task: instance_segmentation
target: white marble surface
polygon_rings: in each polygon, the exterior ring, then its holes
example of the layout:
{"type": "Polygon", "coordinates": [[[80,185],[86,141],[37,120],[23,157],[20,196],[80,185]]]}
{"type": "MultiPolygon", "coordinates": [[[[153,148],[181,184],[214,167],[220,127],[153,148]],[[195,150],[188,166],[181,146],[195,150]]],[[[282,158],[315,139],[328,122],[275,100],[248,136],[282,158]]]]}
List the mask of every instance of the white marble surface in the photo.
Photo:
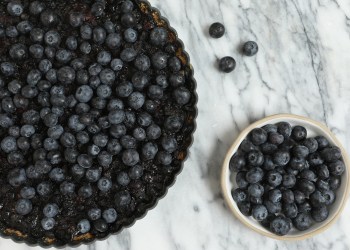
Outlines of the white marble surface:
{"type": "MultiPolygon", "coordinates": [[[[326,123],[338,136],[346,148],[350,151],[350,102],[350,1],[346,0],[216,0],[151,0],[152,4],[159,8],[177,30],[190,55],[198,84],[199,107],[198,126],[190,157],[176,183],[169,191],[168,195],[143,219],[117,236],[112,236],[107,240],[76,248],[80,250],[152,249],[157,250],[189,250],[206,249],[210,250],[233,249],[280,249],[341,250],[350,248],[350,225],[349,220],[350,206],[347,205],[341,219],[326,232],[311,239],[298,242],[280,242],[263,237],[247,229],[234,218],[227,210],[220,194],[219,175],[223,158],[230,145],[240,131],[251,122],[267,115],[284,112],[304,115],[326,123]],[[216,59],[229,54],[237,59],[237,67],[234,73],[223,75],[216,68],[216,59]],[[240,56],[238,49],[241,43],[248,40],[256,40],[260,47],[260,53],[255,57],[249,58],[240,56]],[[208,26],[215,21],[221,21],[226,25],[227,34],[219,40],[210,39],[207,34],[208,26]]],[[[23,244],[16,244],[10,240],[0,239],[0,250],[23,250],[40,248],[30,248],[23,244]]]]}

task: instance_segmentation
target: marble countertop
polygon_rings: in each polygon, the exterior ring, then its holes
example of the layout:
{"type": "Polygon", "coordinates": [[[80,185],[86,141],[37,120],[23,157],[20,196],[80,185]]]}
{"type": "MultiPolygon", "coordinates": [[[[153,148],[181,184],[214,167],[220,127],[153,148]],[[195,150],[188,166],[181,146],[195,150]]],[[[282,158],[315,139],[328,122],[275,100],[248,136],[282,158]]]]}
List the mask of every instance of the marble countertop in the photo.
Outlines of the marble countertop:
{"type": "MultiPolygon", "coordinates": [[[[165,250],[277,249],[294,249],[337,250],[350,248],[350,224],[347,216],[350,212],[349,203],[338,222],[327,231],[311,239],[298,242],[279,242],[259,235],[243,226],[226,208],[220,192],[219,181],[222,161],[229,147],[240,131],[250,123],[267,115],[279,113],[292,113],[307,116],[327,124],[350,152],[350,103],[350,0],[291,0],[287,1],[269,0],[150,0],[170,21],[185,44],[193,65],[198,86],[199,104],[198,128],[195,134],[195,142],[191,149],[191,155],[178,179],[165,198],[160,201],[157,207],[149,212],[145,218],[139,221],[131,228],[125,230],[120,234],[87,246],[75,248],[81,250],[110,250],[123,249],[138,250],[142,249],[165,250]],[[237,68],[232,74],[222,74],[217,69],[217,59],[227,55],[233,56],[237,62],[237,68]],[[257,41],[261,49],[256,57],[243,57],[239,52],[240,45],[247,40],[257,41]],[[226,36],[218,40],[209,38],[207,33],[209,25],[216,21],[224,22],[227,30],[226,36]]],[[[0,250],[15,250],[42,249],[15,243],[10,240],[0,239],[0,250]]]]}

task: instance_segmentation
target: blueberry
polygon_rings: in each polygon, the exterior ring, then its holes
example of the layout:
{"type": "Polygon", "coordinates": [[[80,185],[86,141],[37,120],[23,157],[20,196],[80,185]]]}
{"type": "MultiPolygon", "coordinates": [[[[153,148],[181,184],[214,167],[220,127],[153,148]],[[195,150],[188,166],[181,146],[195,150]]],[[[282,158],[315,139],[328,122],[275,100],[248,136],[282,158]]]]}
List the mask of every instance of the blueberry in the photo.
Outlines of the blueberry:
{"type": "Polygon", "coordinates": [[[5,153],[9,153],[14,151],[17,150],[16,140],[15,137],[11,136],[8,136],[3,139],[2,138],[1,144],[1,148],[5,153]]]}
{"type": "Polygon", "coordinates": [[[110,65],[112,70],[116,71],[120,71],[123,67],[123,61],[117,58],[112,60],[110,65]]]}
{"type": "Polygon", "coordinates": [[[163,165],[170,165],[173,159],[172,160],[172,155],[167,152],[163,151],[162,151],[158,152],[158,153],[156,158],[159,163],[163,165]]]}
{"type": "Polygon", "coordinates": [[[46,9],[48,10],[45,10],[41,13],[40,18],[41,23],[45,26],[49,26],[54,27],[59,23],[59,17],[54,10],[46,9]]]}
{"type": "Polygon", "coordinates": [[[23,34],[26,34],[30,32],[33,28],[33,26],[29,21],[25,20],[26,21],[20,21],[22,22],[18,23],[16,27],[19,32],[23,34]]]}
{"type": "Polygon", "coordinates": [[[247,201],[243,201],[245,202],[238,203],[237,205],[241,213],[246,216],[250,216],[251,214],[251,203],[247,201]]]}
{"type": "Polygon", "coordinates": [[[257,167],[256,167],[251,169],[247,172],[246,177],[247,182],[252,183],[256,183],[262,180],[264,175],[264,172],[261,168],[257,167]]]}
{"type": "Polygon", "coordinates": [[[267,135],[266,131],[260,128],[256,128],[252,130],[249,135],[250,137],[251,142],[255,145],[260,145],[266,142],[267,140],[267,135]]]}
{"type": "Polygon", "coordinates": [[[29,138],[30,137],[35,133],[35,129],[33,125],[23,125],[20,130],[20,132],[21,136],[29,138]]]}
{"type": "Polygon", "coordinates": [[[160,138],[162,132],[160,127],[159,126],[155,124],[151,124],[147,129],[146,131],[147,137],[147,139],[151,140],[155,140],[159,138],[160,138]]]}
{"type": "Polygon", "coordinates": [[[45,230],[47,231],[53,229],[55,225],[56,222],[55,221],[53,218],[43,218],[41,221],[41,227],[45,230]]]}
{"type": "Polygon", "coordinates": [[[52,65],[51,61],[47,59],[42,59],[44,60],[41,60],[38,66],[39,70],[43,73],[47,73],[52,67],[52,65]]]}
{"type": "Polygon", "coordinates": [[[293,155],[298,158],[304,158],[308,156],[309,154],[309,150],[306,146],[298,145],[293,148],[293,155]]]}
{"type": "Polygon", "coordinates": [[[97,56],[97,62],[102,65],[106,65],[110,63],[111,59],[111,57],[112,57],[110,53],[106,51],[101,51],[97,56]]]}
{"type": "Polygon", "coordinates": [[[313,153],[317,151],[318,147],[318,143],[316,139],[314,138],[309,138],[305,139],[302,143],[302,145],[306,146],[309,150],[310,153],[313,153]]]}
{"type": "Polygon", "coordinates": [[[332,205],[334,202],[336,197],[335,193],[331,190],[326,190],[328,191],[324,191],[322,192],[324,199],[325,197],[326,202],[325,203],[327,206],[332,205]]]}
{"type": "Polygon", "coordinates": [[[316,189],[320,190],[321,192],[325,191],[330,190],[330,185],[328,181],[330,180],[326,180],[318,179],[316,183],[316,189]]]}
{"type": "Polygon", "coordinates": [[[121,6],[121,9],[123,13],[127,13],[131,12],[134,8],[134,5],[132,1],[128,0],[127,0],[123,2],[121,6]]]}
{"type": "Polygon", "coordinates": [[[76,28],[81,26],[82,25],[84,21],[84,17],[82,13],[78,12],[71,12],[69,15],[69,22],[72,27],[76,28]]]}
{"type": "MultiPolygon", "coordinates": [[[[183,105],[188,104],[191,98],[191,94],[189,90],[185,87],[182,86],[174,90],[173,95],[176,101],[179,105],[183,105]]],[[[154,99],[159,99],[157,98],[151,98],[154,99]]],[[[160,88],[159,86],[158,88],[160,88]]]]}
{"type": "Polygon", "coordinates": [[[108,229],[108,225],[105,220],[101,219],[96,220],[94,223],[94,227],[96,231],[97,229],[97,231],[102,233],[107,231],[108,229]]]}
{"type": "Polygon", "coordinates": [[[253,56],[258,53],[259,48],[256,42],[252,41],[247,41],[249,42],[244,43],[243,48],[243,54],[247,56],[253,56]]]}
{"type": "Polygon", "coordinates": [[[60,151],[50,151],[47,156],[47,158],[50,162],[52,164],[58,164],[62,161],[62,157],[60,151]]]}
{"type": "Polygon", "coordinates": [[[99,17],[103,15],[105,7],[105,3],[101,1],[97,1],[94,3],[93,4],[91,8],[91,12],[94,16],[99,17]]]}
{"type": "Polygon", "coordinates": [[[148,56],[143,54],[142,54],[138,56],[137,56],[134,62],[134,66],[139,70],[142,71],[147,71],[150,67],[151,66],[151,62],[148,56]]]}
{"type": "Polygon", "coordinates": [[[257,205],[252,208],[252,215],[255,220],[260,221],[265,220],[267,218],[268,214],[267,208],[263,205],[257,205]]]}
{"type": "Polygon", "coordinates": [[[274,203],[280,202],[282,198],[282,192],[278,189],[274,189],[270,190],[268,194],[269,196],[269,200],[274,203]]]}
{"type": "Polygon", "coordinates": [[[108,223],[112,223],[116,221],[117,219],[117,213],[115,209],[114,208],[110,208],[105,210],[104,210],[102,214],[103,219],[108,223]]]}
{"type": "Polygon", "coordinates": [[[61,38],[60,34],[57,31],[53,30],[49,30],[51,31],[46,32],[44,36],[44,40],[46,44],[46,45],[54,47],[58,47],[59,46],[61,42],[61,38]]]}
{"type": "Polygon", "coordinates": [[[320,206],[322,207],[313,208],[311,212],[311,216],[316,222],[320,222],[324,221],[328,218],[329,214],[329,212],[326,206],[320,206]]]}
{"type": "Polygon", "coordinates": [[[141,178],[143,174],[143,170],[142,166],[138,165],[134,165],[136,166],[131,167],[129,170],[128,174],[130,178],[131,179],[135,180],[141,178]]]}
{"type": "Polygon", "coordinates": [[[57,50],[53,47],[51,47],[47,46],[46,48],[45,46],[45,54],[48,59],[53,59],[55,55],[56,51],[57,50]]]}
{"type": "Polygon", "coordinates": [[[130,193],[126,190],[122,191],[117,192],[114,199],[116,207],[119,208],[123,208],[127,206],[131,203],[131,198],[132,200],[130,193]]]}
{"type": "MultiPolygon", "coordinates": [[[[332,163],[336,162],[338,166],[339,165],[338,160],[342,157],[341,152],[339,148],[334,146],[335,147],[330,147],[326,148],[321,151],[321,156],[326,162],[330,162],[332,163]]],[[[331,163],[330,165],[332,165],[331,163]]]]}
{"type": "Polygon", "coordinates": [[[341,183],[341,179],[340,176],[330,176],[329,181],[329,185],[330,189],[334,191],[335,190],[336,190],[340,187],[341,183]]]}
{"type": "Polygon", "coordinates": [[[177,150],[178,146],[177,141],[175,138],[176,137],[168,136],[164,136],[161,140],[161,142],[163,149],[170,153],[172,153],[177,150]]]}
{"type": "MultiPolygon", "coordinates": [[[[232,158],[230,159],[229,166],[231,171],[237,172],[243,169],[246,165],[246,161],[244,156],[239,154],[234,154],[232,158]]],[[[176,143],[176,140],[175,141],[176,143]]]]}
{"type": "Polygon", "coordinates": [[[48,218],[52,218],[56,216],[59,212],[59,208],[57,204],[55,203],[51,203],[47,204],[43,209],[43,213],[45,217],[46,216],[48,218]]]}
{"type": "Polygon", "coordinates": [[[249,152],[247,156],[247,161],[250,165],[255,166],[261,166],[264,162],[264,155],[259,151],[256,150],[249,152]]]}
{"type": "Polygon", "coordinates": [[[302,212],[304,213],[299,213],[293,220],[293,224],[297,230],[302,231],[304,231],[308,229],[312,226],[312,220],[311,216],[307,213],[302,212]]]}
{"type": "Polygon", "coordinates": [[[291,188],[295,186],[296,181],[296,177],[293,175],[289,174],[285,174],[284,176],[283,174],[283,180],[282,185],[286,188],[291,188]]]}
{"type": "Polygon", "coordinates": [[[84,54],[87,55],[91,53],[92,47],[90,43],[86,42],[82,42],[79,47],[80,51],[84,54]]]}
{"type": "Polygon", "coordinates": [[[133,132],[133,136],[136,140],[141,141],[145,140],[146,138],[146,131],[142,128],[135,128],[133,132]]]}
{"type": "Polygon", "coordinates": [[[150,41],[153,45],[160,46],[161,46],[165,44],[168,38],[168,33],[166,29],[161,27],[157,27],[153,29],[150,34],[150,41]]]}
{"type": "Polygon", "coordinates": [[[44,149],[48,151],[57,150],[59,147],[59,145],[57,141],[51,138],[46,138],[43,143],[44,149]]]}
{"type": "Polygon", "coordinates": [[[167,78],[167,76],[165,75],[158,75],[156,78],[156,82],[158,86],[159,86],[163,89],[166,89],[167,88],[169,84],[167,78]]]}
{"type": "Polygon", "coordinates": [[[76,139],[74,135],[68,132],[64,132],[60,138],[60,141],[62,145],[62,146],[67,147],[74,147],[76,143],[76,139]]]}
{"type": "MultiPolygon", "coordinates": [[[[231,193],[233,200],[237,203],[245,201],[248,199],[248,195],[245,190],[239,189],[240,188],[233,190],[232,189],[231,193]]],[[[251,188],[252,193],[253,191],[257,193],[261,191],[258,187],[254,187],[256,188],[251,188]]],[[[262,195],[257,195],[255,196],[259,197],[262,195]]],[[[261,190],[263,191],[263,189],[261,190]]]]}
{"type": "Polygon", "coordinates": [[[9,175],[8,173],[7,179],[10,185],[14,187],[18,187],[25,183],[27,178],[26,175],[26,171],[22,168],[16,168],[11,170],[10,169],[9,175]]]}
{"type": "Polygon", "coordinates": [[[277,128],[278,132],[279,133],[283,135],[285,139],[290,137],[292,132],[292,128],[290,124],[287,122],[281,122],[277,124],[277,128]]]}
{"type": "Polygon", "coordinates": [[[99,153],[98,158],[97,156],[98,162],[99,164],[104,167],[108,167],[112,164],[113,158],[112,154],[111,154],[106,151],[101,151],[103,152],[99,153]]]}
{"type": "MultiPolygon", "coordinates": [[[[264,194],[264,190],[263,186],[257,183],[253,183],[255,184],[250,184],[248,187],[248,194],[252,197],[256,197],[256,198],[260,197],[264,194]]],[[[235,201],[238,202],[240,201],[235,201]]]]}
{"type": "Polygon", "coordinates": [[[29,12],[34,15],[37,15],[41,13],[45,8],[46,7],[44,3],[39,1],[34,1],[30,3],[29,8],[29,12]]]}
{"type": "Polygon", "coordinates": [[[14,122],[7,114],[0,114],[0,126],[4,128],[8,128],[12,126],[13,126],[14,122]]]}
{"type": "Polygon", "coordinates": [[[178,87],[184,84],[185,82],[185,77],[183,73],[178,73],[174,74],[171,74],[169,78],[170,85],[174,87],[178,87]]]}
{"type": "Polygon", "coordinates": [[[138,35],[137,31],[131,28],[129,28],[124,31],[124,38],[126,42],[133,43],[137,41],[138,35]]]}
{"type": "Polygon", "coordinates": [[[60,138],[64,131],[63,127],[60,125],[56,125],[51,127],[47,130],[47,134],[51,139],[58,140],[60,138]]]}
{"type": "Polygon", "coordinates": [[[273,154],[273,162],[278,166],[283,166],[287,165],[290,160],[290,155],[288,151],[278,151],[273,154]]]}
{"type": "Polygon", "coordinates": [[[32,202],[28,199],[19,199],[16,203],[15,208],[16,212],[21,215],[25,215],[29,214],[32,210],[33,209],[32,202]]]}
{"type": "Polygon", "coordinates": [[[98,185],[97,185],[99,190],[103,192],[105,192],[109,191],[112,187],[112,182],[109,178],[103,177],[102,178],[98,180],[98,185]]]}
{"type": "Polygon", "coordinates": [[[7,76],[11,76],[15,73],[15,69],[13,64],[8,62],[4,62],[0,64],[0,71],[4,74],[2,75],[9,77],[7,76]]]}
{"type": "Polygon", "coordinates": [[[158,149],[157,145],[151,142],[149,142],[145,144],[142,148],[142,155],[145,160],[147,160],[154,159],[154,158],[158,151],[158,149]]]}
{"type": "Polygon", "coordinates": [[[31,199],[35,197],[35,193],[36,193],[34,188],[32,187],[31,187],[26,186],[22,188],[20,192],[20,196],[24,199],[31,199]]]}
{"type": "Polygon", "coordinates": [[[128,103],[131,108],[136,109],[136,110],[141,108],[144,104],[145,102],[145,98],[143,94],[139,92],[133,92],[128,98],[128,103]]]}
{"type": "Polygon", "coordinates": [[[261,205],[263,204],[263,200],[262,197],[255,197],[251,196],[249,200],[250,200],[251,204],[256,205],[261,205]]]}
{"type": "Polygon", "coordinates": [[[318,147],[319,149],[323,149],[329,146],[329,141],[323,136],[316,136],[315,139],[317,141],[318,147]]]}
{"type": "Polygon", "coordinates": [[[138,71],[132,77],[132,83],[134,88],[138,90],[143,90],[148,83],[149,81],[149,77],[144,72],[138,71]]]}
{"type": "Polygon", "coordinates": [[[43,57],[44,53],[44,47],[38,44],[34,44],[29,47],[29,52],[32,57],[36,59],[41,59],[43,57]]]}
{"type": "Polygon", "coordinates": [[[163,52],[159,51],[154,54],[153,54],[151,59],[152,61],[153,66],[157,69],[160,70],[164,69],[167,65],[168,59],[168,55],[163,52]]]}
{"type": "Polygon", "coordinates": [[[307,131],[304,127],[300,126],[295,126],[292,131],[292,134],[291,135],[294,140],[299,141],[300,141],[304,140],[307,136],[307,131]]]}
{"type": "Polygon", "coordinates": [[[107,35],[105,30],[101,27],[97,27],[93,29],[93,33],[92,35],[93,37],[93,41],[96,43],[100,45],[104,43],[106,39],[106,37],[107,35]]]}
{"type": "Polygon", "coordinates": [[[121,44],[122,38],[118,33],[110,33],[112,34],[108,34],[106,40],[106,44],[109,49],[115,49],[119,48],[121,44]]]}
{"type": "Polygon", "coordinates": [[[72,53],[70,51],[63,49],[59,49],[56,53],[55,59],[56,57],[57,62],[64,64],[69,63],[67,62],[71,61],[72,57],[72,53]]]}
{"type": "Polygon", "coordinates": [[[94,221],[100,219],[102,214],[101,209],[97,208],[90,208],[92,209],[88,210],[88,217],[89,219],[94,221]]]}
{"type": "Polygon", "coordinates": [[[112,125],[109,131],[110,135],[116,138],[119,138],[126,134],[126,129],[125,125],[121,124],[117,124],[119,125],[112,125]]]}
{"type": "Polygon", "coordinates": [[[337,160],[337,161],[330,163],[328,167],[329,167],[329,171],[332,175],[339,176],[343,174],[345,170],[345,166],[344,162],[340,161],[341,160],[337,160]]]}
{"type": "Polygon", "coordinates": [[[65,67],[60,68],[57,73],[57,78],[61,83],[65,84],[69,84],[73,83],[76,77],[76,73],[75,73],[74,69],[68,66],[63,66],[65,67]]]}
{"type": "Polygon", "coordinates": [[[310,197],[310,201],[312,206],[315,207],[320,207],[326,204],[326,199],[322,193],[319,191],[317,190],[311,194],[310,197]]]}
{"type": "Polygon", "coordinates": [[[220,71],[224,72],[225,73],[229,73],[233,71],[236,67],[236,62],[234,58],[229,56],[227,56],[222,58],[221,58],[218,63],[218,64],[220,71]]]}
{"type": "Polygon", "coordinates": [[[53,169],[52,169],[49,175],[50,179],[57,182],[62,182],[65,178],[64,170],[60,168],[55,168],[53,169]]]}
{"type": "Polygon", "coordinates": [[[321,156],[318,152],[317,152],[310,154],[307,159],[307,160],[310,165],[311,166],[315,166],[320,165],[324,163],[324,161],[321,156]]]}
{"type": "Polygon", "coordinates": [[[72,174],[75,179],[81,179],[84,175],[85,177],[85,170],[86,172],[85,168],[82,167],[77,164],[76,164],[72,166],[71,171],[72,174]]]}
{"type": "Polygon", "coordinates": [[[125,50],[124,48],[120,54],[120,58],[125,62],[129,62],[133,61],[136,57],[137,55],[137,51],[135,49],[131,48],[125,48],[125,50]]]}
{"type": "MultiPolygon", "coordinates": [[[[21,87],[22,87],[21,83],[17,80],[12,80],[14,81],[9,82],[7,86],[8,90],[13,94],[17,94],[20,93],[21,87]]],[[[1,86],[2,81],[0,78],[0,84],[1,86]]]]}
{"type": "Polygon", "coordinates": [[[294,203],[288,203],[290,204],[285,204],[283,205],[283,209],[284,215],[288,218],[295,218],[298,214],[298,208],[296,204],[294,203]]]}
{"type": "Polygon", "coordinates": [[[317,177],[314,171],[313,171],[309,169],[304,169],[306,170],[301,171],[298,177],[304,179],[308,180],[312,182],[316,182],[317,178],[317,177]]]}
{"type": "Polygon", "coordinates": [[[278,145],[283,143],[284,141],[284,136],[276,132],[270,132],[268,135],[268,141],[273,144],[278,145]]]}
{"type": "Polygon", "coordinates": [[[93,162],[92,161],[92,157],[86,154],[82,154],[78,156],[77,161],[79,165],[80,166],[84,168],[89,168],[91,167],[93,162]]]}
{"type": "MultiPolygon", "coordinates": [[[[326,165],[322,164],[323,165],[318,165],[316,168],[316,172],[319,179],[322,180],[328,179],[330,174],[328,167],[326,165]]],[[[331,163],[330,165],[332,165],[331,163]]]]}
{"type": "Polygon", "coordinates": [[[247,188],[249,184],[246,180],[246,171],[241,171],[237,173],[236,178],[236,184],[237,184],[239,188],[244,189],[246,189],[247,188]]]}
{"type": "Polygon", "coordinates": [[[7,11],[10,15],[15,16],[21,16],[22,12],[23,14],[24,9],[23,5],[19,2],[16,2],[12,1],[7,4],[7,11]]]}
{"type": "Polygon", "coordinates": [[[288,189],[287,189],[283,191],[282,194],[282,200],[284,203],[285,204],[289,204],[294,202],[294,194],[292,190],[288,189]]]}
{"type": "Polygon", "coordinates": [[[35,162],[35,167],[36,171],[40,173],[41,174],[46,174],[50,172],[52,168],[51,164],[48,161],[44,160],[39,160],[35,162]]]}
{"type": "Polygon", "coordinates": [[[88,198],[92,196],[92,191],[93,193],[91,186],[89,185],[83,185],[85,186],[81,186],[78,191],[79,196],[83,197],[84,198],[88,198]]]}
{"type": "Polygon", "coordinates": [[[67,181],[60,183],[60,192],[64,195],[66,195],[74,193],[75,189],[75,184],[67,181]]]}
{"type": "Polygon", "coordinates": [[[87,170],[85,175],[87,180],[90,182],[97,182],[100,178],[101,174],[101,170],[99,169],[93,169],[91,168],[87,170]]]}
{"type": "Polygon", "coordinates": [[[46,74],[45,76],[48,81],[52,83],[56,83],[57,81],[57,71],[54,69],[50,69],[46,74]]]}
{"type": "Polygon", "coordinates": [[[312,207],[309,202],[304,202],[302,203],[297,205],[298,207],[298,212],[301,213],[310,213],[312,209],[312,207]]]}
{"type": "Polygon", "coordinates": [[[209,31],[209,35],[213,38],[221,38],[225,33],[225,29],[224,25],[218,22],[217,22],[215,23],[214,23],[210,26],[209,31]]]}
{"type": "Polygon", "coordinates": [[[309,195],[315,191],[315,186],[313,182],[303,179],[299,179],[297,185],[298,189],[307,195],[309,195]]]}
{"type": "Polygon", "coordinates": [[[133,85],[129,82],[123,82],[119,84],[116,89],[116,92],[119,97],[128,97],[133,91],[133,85]]]}
{"type": "Polygon", "coordinates": [[[276,218],[271,221],[270,226],[270,230],[275,234],[281,236],[288,234],[291,229],[291,224],[290,220],[281,216],[277,216],[276,218]]]}
{"type": "Polygon", "coordinates": [[[18,36],[18,32],[16,28],[17,27],[11,26],[10,26],[6,28],[6,35],[11,38],[14,38],[18,36]]]}
{"type": "Polygon", "coordinates": [[[116,178],[118,185],[124,186],[127,186],[130,182],[130,178],[128,174],[127,173],[122,171],[123,172],[120,172],[117,176],[117,180],[116,178]]]}
{"type": "Polygon", "coordinates": [[[115,81],[116,76],[115,75],[114,71],[110,69],[104,69],[100,72],[99,76],[101,81],[101,83],[109,85],[113,85],[113,84],[115,81]]]}
{"type": "Polygon", "coordinates": [[[9,164],[17,166],[20,165],[24,164],[24,157],[23,153],[22,153],[18,151],[16,151],[9,153],[7,156],[7,160],[9,164]]]}
{"type": "Polygon", "coordinates": [[[80,233],[84,234],[89,232],[91,227],[90,224],[89,220],[85,219],[83,219],[79,221],[77,225],[77,229],[80,233]]]}
{"type": "Polygon", "coordinates": [[[36,189],[37,193],[41,196],[46,196],[50,194],[52,190],[52,186],[47,182],[42,182],[38,184],[36,189]]]}
{"type": "Polygon", "coordinates": [[[47,153],[45,149],[41,148],[37,149],[36,149],[33,154],[33,159],[35,162],[39,160],[44,160],[46,159],[46,155],[47,153]]]}

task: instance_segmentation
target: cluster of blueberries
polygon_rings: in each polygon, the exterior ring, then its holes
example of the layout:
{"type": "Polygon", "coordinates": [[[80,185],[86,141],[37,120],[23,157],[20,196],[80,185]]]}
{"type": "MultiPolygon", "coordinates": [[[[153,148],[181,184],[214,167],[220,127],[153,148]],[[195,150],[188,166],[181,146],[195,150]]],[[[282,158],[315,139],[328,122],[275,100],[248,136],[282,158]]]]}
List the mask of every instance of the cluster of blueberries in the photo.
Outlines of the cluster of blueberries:
{"type": "Polygon", "coordinates": [[[327,219],[329,214],[329,206],[333,204],[336,198],[335,190],[339,189],[341,182],[341,176],[345,170],[340,149],[336,146],[332,146],[326,138],[322,136],[311,137],[307,138],[307,130],[301,126],[292,127],[288,122],[281,122],[277,124],[269,124],[262,127],[253,129],[248,136],[241,144],[238,150],[230,160],[230,170],[236,173],[236,183],[238,188],[232,190],[232,196],[243,215],[251,216],[272,232],[278,235],[286,235],[291,230],[292,226],[301,231],[309,229],[313,225],[313,221],[321,222],[327,219]]]}
{"type": "MultiPolygon", "coordinates": [[[[121,1],[120,28],[108,19],[102,25],[90,23],[84,12],[72,10],[65,21],[63,14],[48,7],[48,3],[43,0],[23,4],[19,1],[9,1],[6,6],[7,14],[17,21],[16,25],[0,26],[0,38],[9,41],[8,56],[1,57],[0,66],[0,125],[2,130],[1,145],[2,155],[12,167],[7,176],[8,183],[15,188],[20,188],[20,199],[16,202],[15,211],[22,216],[30,214],[34,206],[32,199],[36,196],[45,197],[54,192],[52,183],[58,184],[60,194],[65,195],[72,195],[76,192],[82,199],[89,199],[96,190],[103,193],[110,191],[114,185],[125,187],[133,180],[141,178],[143,173],[142,161],[154,160],[158,165],[169,166],[173,160],[173,153],[178,149],[178,143],[175,135],[184,125],[184,116],[175,113],[165,117],[158,125],[154,117],[167,91],[179,109],[190,102],[191,96],[190,90],[184,86],[185,76],[181,73],[182,63],[176,56],[170,56],[167,51],[175,52],[173,45],[167,44],[168,32],[165,28],[156,27],[151,30],[147,41],[158,50],[150,56],[141,52],[132,45],[140,40],[137,19],[133,12],[135,6],[131,0],[121,1]],[[103,170],[110,167],[116,156],[129,170],[119,172],[114,180],[103,175],[103,170]],[[20,66],[25,60],[36,63],[21,80],[20,66]],[[56,29],[65,23],[69,23],[69,29],[75,30],[77,35],[66,36],[64,31],[56,29]],[[119,74],[131,75],[129,80],[119,81],[119,74]],[[151,82],[148,72],[158,72],[151,82]],[[28,20],[28,17],[37,19],[36,24],[28,20]],[[27,185],[28,181],[37,185],[32,187],[27,185]],[[69,166],[69,170],[61,167],[62,164],[69,166]],[[120,51],[117,58],[114,51],[120,51]],[[80,183],[71,180],[85,180],[80,183]]],[[[80,233],[90,232],[90,222],[94,222],[94,228],[99,232],[108,231],[108,224],[117,221],[117,211],[112,207],[104,210],[92,207],[87,213],[87,218],[78,222],[77,229],[80,233]]],[[[43,218],[41,222],[43,230],[52,230],[56,224],[55,219],[61,209],[58,204],[50,203],[43,208],[43,218]]],[[[106,4],[105,0],[90,1],[89,14],[97,20],[104,15],[106,4]]],[[[131,201],[131,195],[126,189],[116,193],[112,198],[117,208],[127,206],[131,201]]]]}
{"type": "MultiPolygon", "coordinates": [[[[222,72],[228,73],[232,72],[235,68],[236,66],[236,62],[234,58],[230,56],[227,56],[220,59],[218,64],[219,68],[222,72]]],[[[217,39],[222,37],[225,33],[225,28],[223,24],[218,22],[212,24],[209,28],[209,34],[212,38],[216,38],[217,39]]],[[[257,43],[253,41],[249,41],[245,43],[244,42],[242,49],[243,54],[247,56],[253,56],[257,53],[259,49],[257,43]]]]}

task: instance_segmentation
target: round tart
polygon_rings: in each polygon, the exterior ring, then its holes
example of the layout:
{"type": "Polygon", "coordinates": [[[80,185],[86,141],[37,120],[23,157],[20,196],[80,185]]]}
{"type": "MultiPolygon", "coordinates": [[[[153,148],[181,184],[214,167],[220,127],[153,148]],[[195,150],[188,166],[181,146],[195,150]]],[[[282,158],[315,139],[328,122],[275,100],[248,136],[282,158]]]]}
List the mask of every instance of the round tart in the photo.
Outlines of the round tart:
{"type": "Polygon", "coordinates": [[[189,60],[182,43],[164,18],[146,2],[123,0],[90,0],[54,1],[10,0],[0,2],[0,157],[2,163],[0,169],[0,231],[3,237],[9,236],[14,240],[44,246],[74,245],[104,238],[130,225],[152,208],[174,181],[187,155],[195,127],[196,103],[195,83],[189,60]]]}

